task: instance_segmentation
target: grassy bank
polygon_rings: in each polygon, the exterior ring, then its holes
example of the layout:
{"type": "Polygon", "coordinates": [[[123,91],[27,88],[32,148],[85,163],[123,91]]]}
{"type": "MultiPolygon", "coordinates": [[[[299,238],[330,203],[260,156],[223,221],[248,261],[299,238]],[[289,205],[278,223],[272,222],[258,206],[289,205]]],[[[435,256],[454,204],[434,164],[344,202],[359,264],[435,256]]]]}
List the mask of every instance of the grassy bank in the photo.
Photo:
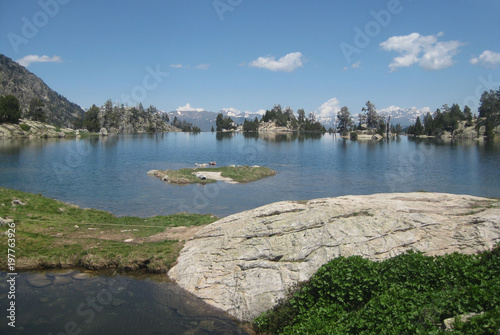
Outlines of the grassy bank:
{"type": "Polygon", "coordinates": [[[198,183],[203,184],[216,182],[217,180],[208,178],[203,180],[195,176],[195,173],[200,172],[220,172],[222,177],[231,178],[234,182],[245,183],[259,180],[263,178],[276,175],[276,171],[266,167],[234,166],[225,166],[223,167],[191,168],[185,168],[177,170],[171,170],[159,171],[158,177],[166,176],[169,183],[184,184],[198,183]]]}
{"type": "Polygon", "coordinates": [[[336,258],[320,268],[308,282],[303,283],[286,299],[282,301],[273,309],[259,316],[254,322],[254,329],[267,334],[450,334],[445,329],[445,319],[456,318],[453,334],[496,334],[500,327],[500,245],[493,250],[476,255],[453,254],[439,257],[429,257],[413,251],[382,262],[373,262],[357,256],[336,258]],[[469,313],[479,314],[465,322],[459,317],[469,313]]]}
{"type": "MultiPolygon", "coordinates": [[[[85,209],[41,196],[0,187],[0,217],[13,219],[15,224],[15,243],[16,269],[30,269],[65,266],[80,266],[91,269],[100,269],[110,267],[131,270],[146,268],[152,272],[166,272],[176,259],[182,246],[182,241],[169,239],[167,231],[173,227],[190,227],[208,224],[216,220],[214,216],[182,213],[168,216],[158,216],[145,219],[136,217],[117,217],[107,212],[93,209],[85,209]]],[[[7,226],[2,226],[0,230],[1,235],[0,244],[0,268],[5,270],[7,266],[7,226]]]]}

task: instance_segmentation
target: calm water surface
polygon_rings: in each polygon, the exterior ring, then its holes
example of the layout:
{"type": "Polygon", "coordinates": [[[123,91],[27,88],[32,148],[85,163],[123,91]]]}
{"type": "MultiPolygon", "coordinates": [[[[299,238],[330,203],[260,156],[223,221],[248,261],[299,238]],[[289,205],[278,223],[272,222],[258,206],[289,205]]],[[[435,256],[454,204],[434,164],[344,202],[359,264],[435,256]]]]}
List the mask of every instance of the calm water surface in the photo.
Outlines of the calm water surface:
{"type": "Polygon", "coordinates": [[[45,335],[90,334],[94,335],[157,334],[177,335],[182,334],[222,334],[227,335],[236,334],[240,335],[247,334],[235,321],[221,311],[211,307],[174,284],[166,281],[164,276],[131,277],[110,272],[89,275],[75,270],[50,270],[52,271],[19,274],[16,279],[16,319],[15,328],[8,326],[4,307],[9,303],[7,296],[6,274],[0,271],[0,306],[2,306],[2,320],[0,324],[0,334],[41,334],[45,335]]]}
{"type": "MultiPolygon", "coordinates": [[[[257,137],[238,134],[202,134],[169,133],[146,135],[124,135],[84,139],[0,140],[0,186],[36,193],[78,205],[106,210],[120,216],[130,215],[144,217],[181,212],[206,213],[224,216],[280,200],[297,200],[353,194],[369,194],[383,192],[431,191],[494,197],[500,197],[500,145],[471,142],[448,143],[400,138],[395,140],[375,142],[347,141],[331,135],[302,136],[298,134],[257,137]],[[215,160],[220,165],[263,165],[278,171],[278,175],[247,184],[172,185],[145,174],[151,169],[177,169],[215,160]]],[[[22,273],[17,279],[17,329],[7,328],[5,320],[0,325],[0,333],[43,334],[67,334],[81,329],[81,334],[245,334],[231,319],[189,295],[163,276],[158,280],[106,274],[84,279],[74,278],[76,272],[22,273]],[[97,301],[97,307],[91,307],[92,301],[97,301]]],[[[4,273],[0,273],[0,305],[5,307],[7,287],[4,273]]]]}
{"type": "Polygon", "coordinates": [[[14,140],[0,140],[0,186],[36,193],[82,206],[107,210],[119,216],[130,215],[144,217],[181,212],[206,213],[224,216],[281,200],[298,200],[354,194],[368,194],[385,192],[431,191],[494,197],[500,197],[500,145],[471,142],[445,143],[428,140],[417,140],[401,137],[397,140],[374,142],[348,141],[330,134],[306,136],[294,134],[259,137],[236,134],[211,134],[166,133],[162,134],[118,135],[102,138],[76,139],[14,140]],[[263,165],[278,171],[278,175],[248,184],[226,184],[221,182],[209,185],[172,185],[147,175],[147,171],[154,169],[177,169],[215,160],[218,165],[263,165]]]}

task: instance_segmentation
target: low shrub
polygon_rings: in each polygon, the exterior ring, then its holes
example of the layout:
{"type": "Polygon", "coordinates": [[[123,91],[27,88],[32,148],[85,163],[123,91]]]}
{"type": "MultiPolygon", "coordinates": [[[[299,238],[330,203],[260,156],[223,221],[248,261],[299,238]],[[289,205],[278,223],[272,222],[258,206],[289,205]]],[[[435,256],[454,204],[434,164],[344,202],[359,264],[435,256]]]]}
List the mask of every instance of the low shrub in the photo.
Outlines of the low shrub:
{"type": "Polygon", "coordinates": [[[347,257],[339,257],[322,266],[317,272],[302,288],[270,310],[262,314],[253,321],[255,331],[276,334],[385,334],[444,333],[444,320],[468,313],[482,313],[465,322],[457,322],[453,333],[460,334],[494,334],[500,327],[500,244],[491,251],[475,255],[465,255],[456,253],[437,257],[426,256],[421,253],[411,251],[382,262],[373,262],[357,256],[347,257]]]}
{"type": "Polygon", "coordinates": [[[25,124],[21,124],[19,125],[22,130],[25,131],[29,131],[31,128],[29,125],[25,124]]]}

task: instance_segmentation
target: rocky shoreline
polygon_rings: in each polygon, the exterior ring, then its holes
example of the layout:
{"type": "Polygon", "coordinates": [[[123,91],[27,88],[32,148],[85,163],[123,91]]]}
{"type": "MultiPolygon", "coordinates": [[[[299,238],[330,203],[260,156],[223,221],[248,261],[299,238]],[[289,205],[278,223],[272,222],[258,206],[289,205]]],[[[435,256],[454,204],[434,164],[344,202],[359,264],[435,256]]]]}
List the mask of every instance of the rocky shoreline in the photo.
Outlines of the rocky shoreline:
{"type": "Polygon", "coordinates": [[[8,124],[6,123],[0,124],[0,138],[54,138],[75,137],[79,135],[79,131],[70,128],[62,127],[57,127],[37,121],[32,121],[25,119],[20,119],[19,124],[8,124]]]}
{"type": "MultiPolygon", "coordinates": [[[[37,121],[33,121],[26,119],[20,119],[19,124],[12,124],[6,123],[0,124],[0,139],[25,138],[54,138],[77,137],[84,135],[95,136],[108,136],[109,134],[132,133],[134,129],[122,128],[118,129],[114,128],[107,129],[103,128],[97,133],[91,133],[85,129],[83,130],[77,130],[65,127],[58,127],[37,121]]],[[[165,123],[165,126],[161,130],[165,132],[180,132],[180,129],[165,123]]]]}
{"type": "Polygon", "coordinates": [[[175,265],[167,274],[179,285],[212,305],[221,309],[240,320],[248,321],[272,307],[284,296],[287,290],[299,282],[306,280],[322,265],[338,256],[360,255],[373,260],[382,260],[393,257],[408,250],[417,250],[429,255],[441,255],[456,252],[469,254],[492,249],[500,240],[500,200],[463,195],[417,192],[418,193],[382,194],[329,198],[298,202],[292,201],[276,203],[229,216],[202,228],[185,245],[175,265]]]}

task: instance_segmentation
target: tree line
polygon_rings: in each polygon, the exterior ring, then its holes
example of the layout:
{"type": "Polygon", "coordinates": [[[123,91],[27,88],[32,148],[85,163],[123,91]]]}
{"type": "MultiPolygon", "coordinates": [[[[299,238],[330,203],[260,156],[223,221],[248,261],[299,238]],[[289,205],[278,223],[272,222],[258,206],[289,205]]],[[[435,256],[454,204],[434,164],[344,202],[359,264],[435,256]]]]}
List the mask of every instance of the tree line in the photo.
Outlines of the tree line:
{"type": "MultiPolygon", "coordinates": [[[[283,108],[279,104],[274,106],[271,110],[267,110],[261,118],[260,120],[256,117],[253,121],[249,120],[245,120],[242,126],[243,132],[257,132],[261,123],[266,123],[270,122],[279,127],[285,127],[292,130],[310,132],[326,132],[325,127],[318,121],[317,121],[314,113],[309,113],[309,117],[306,117],[304,109],[297,109],[298,117],[295,116],[294,111],[289,107],[283,108]]],[[[216,119],[216,131],[233,130],[238,127],[231,118],[220,113],[219,113],[216,119]]]]}
{"type": "Polygon", "coordinates": [[[422,120],[417,116],[416,123],[407,128],[407,133],[412,135],[419,136],[423,135],[439,137],[446,131],[452,134],[459,128],[459,123],[463,123],[465,127],[470,127],[474,125],[479,137],[479,129],[484,126],[485,128],[484,135],[487,140],[492,140],[495,136],[495,127],[500,125],[500,90],[491,90],[483,92],[480,101],[480,105],[478,109],[479,117],[473,116],[471,109],[466,105],[462,111],[458,104],[454,104],[450,107],[446,104],[439,108],[432,115],[429,111],[422,120]]]}
{"type": "Polygon", "coordinates": [[[358,130],[371,130],[381,135],[387,132],[398,134],[402,132],[402,127],[399,123],[394,126],[390,123],[390,117],[386,118],[383,114],[377,112],[375,105],[371,101],[367,101],[361,110],[362,113],[358,114],[358,125],[356,125],[347,105],[342,107],[337,115],[335,124],[336,130],[342,134],[346,134],[358,130]]]}
{"type": "MultiPolygon", "coordinates": [[[[13,95],[7,95],[5,96],[0,96],[0,123],[8,123],[17,124],[22,116],[22,113],[19,100],[13,95]]],[[[33,98],[30,102],[28,111],[25,116],[28,119],[35,121],[46,122],[47,118],[44,111],[43,112],[44,103],[41,99],[37,98],[33,98]]]]}
{"type": "MultiPolygon", "coordinates": [[[[86,129],[91,132],[99,132],[101,128],[111,129],[112,128],[119,129],[127,128],[135,131],[140,130],[150,132],[155,132],[162,128],[162,124],[170,123],[170,119],[167,113],[161,113],[155,106],[151,105],[146,109],[140,102],[137,106],[127,107],[123,104],[119,105],[115,105],[111,100],[107,100],[101,108],[94,105],[86,111],[82,118],[75,120],[74,125],[75,129],[86,129]],[[141,126],[143,129],[136,129],[141,126]]],[[[171,122],[171,125],[180,129],[184,132],[200,132],[200,128],[195,126],[188,122],[179,120],[176,116],[171,122]]]]}

